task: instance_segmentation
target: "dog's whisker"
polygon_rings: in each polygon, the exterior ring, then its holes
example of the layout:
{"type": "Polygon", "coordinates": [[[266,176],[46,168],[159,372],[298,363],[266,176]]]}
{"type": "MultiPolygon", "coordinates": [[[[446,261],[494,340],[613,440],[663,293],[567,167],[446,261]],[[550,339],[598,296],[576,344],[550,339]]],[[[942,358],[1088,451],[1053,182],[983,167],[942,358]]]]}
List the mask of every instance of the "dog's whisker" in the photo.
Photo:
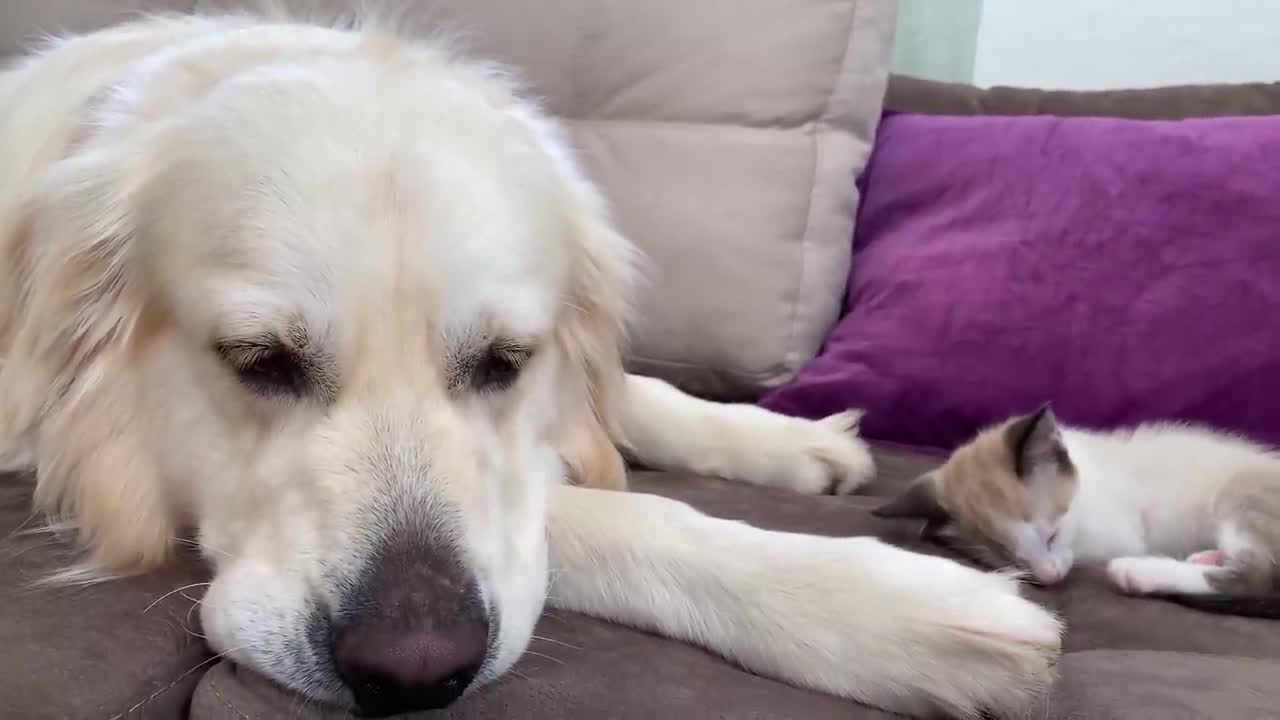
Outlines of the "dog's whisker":
{"type": "Polygon", "coordinates": [[[50,517],[38,525],[18,529],[13,532],[18,536],[35,535],[44,535],[57,536],[75,532],[79,530],[79,526],[74,520],[69,518],[50,517]]]}
{"type": "Polygon", "coordinates": [[[250,647],[252,644],[244,644],[216,654],[204,660],[182,673],[169,684],[157,690],[125,711],[111,717],[110,720],[121,720],[138,712],[141,708],[170,690],[199,670],[222,659],[231,653],[250,647]]]}
{"type": "Polygon", "coordinates": [[[192,602],[184,618],[183,629],[190,634],[195,637],[207,640],[207,636],[197,633],[190,629],[192,613],[199,607],[204,604],[202,600],[194,598],[182,592],[182,596],[192,602]]]}
{"type": "Polygon", "coordinates": [[[172,539],[177,543],[194,549],[201,552],[210,552],[232,560],[238,559],[234,555],[224,550],[203,545],[197,541],[192,539],[174,536],[172,539]]]}
{"type": "Polygon", "coordinates": [[[201,603],[197,602],[192,604],[188,610],[184,619],[184,627],[189,627],[191,624],[191,616],[194,611],[201,603]]]}
{"type": "Polygon", "coordinates": [[[559,659],[549,655],[530,650],[526,650],[525,653],[526,654],[541,658],[546,659],[561,665],[565,665],[565,662],[559,659]]]}
{"type": "Polygon", "coordinates": [[[534,634],[536,635],[532,635],[532,639],[551,643],[571,649],[580,651],[584,648],[552,638],[534,634]]]}
{"type": "MultiPolygon", "coordinates": [[[[205,582],[198,582],[179,587],[164,594],[157,598],[143,610],[143,614],[147,613],[157,605],[172,595],[179,594],[186,590],[197,587],[206,587],[211,583],[205,582]]],[[[183,595],[190,601],[190,597],[183,595]]]]}
{"type": "Polygon", "coordinates": [[[17,526],[5,536],[2,542],[7,542],[16,537],[20,536],[21,534],[29,532],[28,525],[39,515],[38,511],[33,511],[17,526]]]}

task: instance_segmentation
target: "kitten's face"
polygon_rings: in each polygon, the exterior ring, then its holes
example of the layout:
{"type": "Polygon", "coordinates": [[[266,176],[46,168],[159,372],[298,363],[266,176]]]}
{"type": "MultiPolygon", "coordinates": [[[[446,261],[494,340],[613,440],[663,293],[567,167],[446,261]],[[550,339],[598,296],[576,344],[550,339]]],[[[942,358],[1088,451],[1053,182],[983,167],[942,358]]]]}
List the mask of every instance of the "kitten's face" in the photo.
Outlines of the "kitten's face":
{"type": "Polygon", "coordinates": [[[1046,405],[1033,414],[1014,418],[981,433],[976,439],[955,451],[942,467],[915,480],[901,496],[874,511],[882,517],[916,517],[926,519],[925,537],[947,545],[993,567],[1015,565],[1030,571],[1037,581],[1048,586],[1063,579],[1073,564],[1071,525],[1063,521],[1077,490],[1076,473],[1050,408],[1046,405]]]}

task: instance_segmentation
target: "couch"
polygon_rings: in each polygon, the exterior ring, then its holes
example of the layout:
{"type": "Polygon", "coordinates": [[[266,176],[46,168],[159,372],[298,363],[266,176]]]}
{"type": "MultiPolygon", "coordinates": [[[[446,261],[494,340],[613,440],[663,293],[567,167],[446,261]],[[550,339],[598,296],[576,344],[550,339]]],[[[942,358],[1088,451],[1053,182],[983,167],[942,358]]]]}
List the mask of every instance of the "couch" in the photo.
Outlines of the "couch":
{"type": "MultiPolygon", "coordinates": [[[[1157,118],[1237,114],[1280,114],[1280,85],[1190,87],[1118,92],[1074,93],[1005,88],[983,90],[899,77],[883,78],[893,14],[857,19],[858,2],[792,1],[820,20],[827,14],[868,29],[812,42],[820,56],[825,42],[850,42],[833,55],[835,86],[811,88],[818,99],[804,122],[788,123],[787,113],[754,106],[755,120],[725,122],[739,129],[772,126],[801,133],[808,164],[786,165],[797,155],[786,149],[763,151],[755,135],[727,148],[707,150],[708,167],[726,157],[750,160],[732,169],[743,174],[769,167],[806,185],[795,203],[776,209],[786,221],[756,232],[777,232],[789,255],[750,257],[750,263],[796,263],[787,285],[753,290],[729,316],[740,325],[714,323],[716,307],[702,304],[684,314],[669,298],[687,298],[701,278],[679,273],[659,292],[669,303],[645,312],[657,326],[640,332],[641,352],[632,363],[713,397],[745,400],[778,383],[814,355],[839,310],[840,282],[848,268],[847,238],[856,191],[851,178],[864,159],[881,105],[913,112],[1090,115],[1157,118]],[[734,348],[755,337],[757,353],[688,356],[689,348],[662,342],[689,332],[714,348],[734,348]],[[802,318],[802,323],[741,322],[769,314],[802,318]],[[850,112],[832,105],[844,92],[864,105],[850,112]],[[786,298],[785,312],[768,305],[786,298]]],[[[208,572],[194,555],[181,555],[162,573],[86,587],[35,588],[29,581],[66,561],[66,547],[39,536],[29,536],[31,477],[11,474],[0,479],[0,718],[217,718],[340,717],[344,714],[297,697],[207,652],[193,610],[208,572]]],[[[1084,570],[1058,589],[1027,591],[1069,622],[1059,681],[1034,718],[1271,718],[1280,706],[1280,633],[1265,622],[1199,613],[1165,603],[1130,599],[1113,594],[1098,573],[1084,570]]],[[[531,650],[509,676],[433,718],[879,718],[887,713],[752,675],[698,648],[589,618],[549,610],[540,622],[531,650]]],[[[674,496],[710,513],[775,529],[835,535],[873,535],[923,552],[943,552],[920,541],[911,527],[870,516],[869,507],[939,461],[934,453],[884,445],[875,448],[879,476],[864,495],[808,497],[699,477],[636,470],[631,477],[632,490],[674,496]]],[[[623,228],[646,239],[670,229],[645,216],[661,189],[640,184],[654,168],[653,149],[680,147],[684,139],[635,140],[630,119],[602,131],[599,117],[578,119],[579,140],[602,150],[587,160],[614,198],[631,187],[620,208],[623,228]]],[[[188,10],[217,3],[109,0],[87,3],[18,0],[0,11],[0,53],[13,52],[31,29],[87,29],[117,20],[125,10],[162,7],[188,10]]],[[[743,250],[702,245],[695,252],[722,256],[718,285],[733,289],[741,279],[731,273],[743,250]]],[[[541,64],[548,75],[565,70],[545,55],[512,55],[509,62],[541,64]]],[[[681,247],[649,246],[665,270],[679,262],[681,247]]],[[[735,207],[751,197],[722,190],[710,201],[735,207]]],[[[710,230],[729,243],[740,225],[710,230]]],[[[656,123],[656,133],[683,131],[678,123],[656,123]]],[[[649,9],[636,17],[650,22],[663,11],[649,9]]],[[[551,104],[580,102],[551,92],[551,104]]],[[[820,23],[790,27],[822,34],[820,23]]],[[[671,113],[703,111],[669,106],[671,113]]],[[[576,3],[559,0],[561,12],[576,3]]]]}

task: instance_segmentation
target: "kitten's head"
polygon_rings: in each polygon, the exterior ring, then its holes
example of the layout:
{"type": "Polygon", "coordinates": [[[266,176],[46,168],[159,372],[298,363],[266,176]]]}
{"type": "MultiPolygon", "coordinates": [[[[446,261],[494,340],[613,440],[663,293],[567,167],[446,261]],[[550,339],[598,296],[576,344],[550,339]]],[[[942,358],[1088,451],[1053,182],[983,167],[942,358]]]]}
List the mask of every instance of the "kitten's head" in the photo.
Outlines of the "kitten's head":
{"type": "Polygon", "coordinates": [[[1073,565],[1071,525],[1062,521],[1077,491],[1076,473],[1050,406],[1046,404],[1034,413],[1010,419],[979,434],[974,440],[956,450],[940,468],[917,479],[898,497],[873,511],[877,516],[921,518],[925,520],[924,537],[952,547],[996,568],[1014,564],[1030,571],[1037,581],[1046,585],[1060,581],[1073,565]]]}

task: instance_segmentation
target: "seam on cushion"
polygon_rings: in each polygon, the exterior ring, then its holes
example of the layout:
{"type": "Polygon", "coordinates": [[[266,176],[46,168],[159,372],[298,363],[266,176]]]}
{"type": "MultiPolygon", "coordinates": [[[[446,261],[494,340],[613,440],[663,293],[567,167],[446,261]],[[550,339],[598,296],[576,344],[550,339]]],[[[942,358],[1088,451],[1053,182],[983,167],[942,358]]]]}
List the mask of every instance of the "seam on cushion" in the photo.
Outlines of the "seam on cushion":
{"type": "Polygon", "coordinates": [[[221,693],[217,686],[217,680],[209,680],[209,686],[210,690],[217,699],[224,707],[227,710],[233,713],[241,720],[252,720],[249,716],[239,709],[221,693]]]}
{"type": "Polygon", "coordinates": [[[854,0],[845,31],[845,48],[821,114],[812,124],[811,149],[811,174],[808,201],[804,215],[804,225],[800,243],[800,266],[795,286],[796,290],[791,312],[791,317],[784,347],[782,373],[788,374],[799,369],[799,353],[796,346],[800,319],[800,309],[805,297],[805,282],[809,272],[810,257],[813,243],[814,209],[819,173],[821,137],[829,127],[833,103],[837,92],[847,80],[851,71],[850,60],[853,54],[854,32],[862,7],[862,0],[854,0]]]}
{"type": "MultiPolygon", "coordinates": [[[[715,120],[680,120],[629,118],[581,118],[570,115],[556,115],[561,121],[580,125],[669,126],[706,127],[785,132],[791,132],[815,124],[812,120],[787,123],[754,124],[715,120]]],[[[827,112],[825,106],[822,113],[827,112]]]]}
{"type": "MultiPolygon", "coordinates": [[[[704,364],[644,357],[637,355],[626,356],[629,361],[682,369],[710,369],[716,372],[722,372],[704,364]]],[[[726,374],[736,377],[761,379],[771,377],[775,374],[769,371],[750,372],[742,371],[731,371],[726,374]]]]}
{"type": "MultiPolygon", "coordinates": [[[[701,378],[716,378],[718,383],[726,381],[735,386],[746,386],[745,394],[742,394],[743,402],[749,401],[753,402],[772,389],[770,383],[778,374],[770,371],[744,372],[723,369],[710,364],[699,364],[643,358],[638,356],[628,356],[626,364],[644,364],[667,370],[687,371],[701,378]]],[[[630,369],[626,372],[642,376],[651,376],[644,372],[630,369]]],[[[667,378],[662,378],[680,387],[687,387],[681,382],[667,378]]]]}
{"type": "Polygon", "coordinates": [[[1097,653],[1104,654],[1123,653],[1130,654],[1150,654],[1173,655],[1196,658],[1231,660],[1238,660],[1248,662],[1260,662],[1270,665],[1280,665],[1280,659],[1232,654],[1219,654],[1201,651],[1161,650],[1146,648],[1092,648],[1071,651],[1063,654],[1063,657],[1077,655],[1097,653]]]}

